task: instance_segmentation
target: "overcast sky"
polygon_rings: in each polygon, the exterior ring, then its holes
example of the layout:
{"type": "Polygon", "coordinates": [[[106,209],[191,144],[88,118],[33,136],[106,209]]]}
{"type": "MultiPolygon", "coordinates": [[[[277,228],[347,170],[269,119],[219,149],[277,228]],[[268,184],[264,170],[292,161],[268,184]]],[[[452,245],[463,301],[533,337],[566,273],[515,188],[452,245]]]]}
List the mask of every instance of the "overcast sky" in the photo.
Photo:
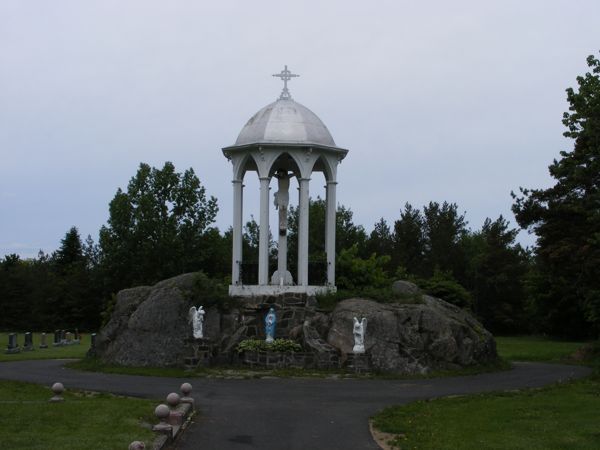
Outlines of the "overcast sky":
{"type": "MultiPolygon", "coordinates": [[[[562,113],[567,109],[565,88],[576,85],[575,77],[586,72],[585,57],[600,50],[600,1],[528,1],[314,1],[124,1],[0,0],[0,256],[14,252],[26,257],[55,250],[67,230],[74,225],[97,240],[98,230],[108,217],[108,204],[118,187],[125,188],[141,161],[159,167],[171,160],[180,172],[192,166],[209,193],[219,199],[218,227],[225,230],[232,218],[231,168],[220,149],[233,143],[249,117],[279,96],[281,81],[270,76],[287,66],[300,76],[289,83],[293,98],[315,112],[328,127],[338,145],[351,150],[339,169],[338,201],[354,210],[355,221],[370,230],[380,216],[393,223],[405,202],[420,207],[432,200],[456,202],[473,229],[480,228],[484,219],[502,214],[512,221],[510,190],[551,185],[546,166],[572,143],[563,137],[562,113]]],[[[258,183],[253,172],[246,175],[245,220],[258,209],[258,183]]],[[[323,195],[321,174],[311,182],[311,195],[323,195]]],[[[532,237],[521,234],[521,243],[532,244],[532,237]]]]}

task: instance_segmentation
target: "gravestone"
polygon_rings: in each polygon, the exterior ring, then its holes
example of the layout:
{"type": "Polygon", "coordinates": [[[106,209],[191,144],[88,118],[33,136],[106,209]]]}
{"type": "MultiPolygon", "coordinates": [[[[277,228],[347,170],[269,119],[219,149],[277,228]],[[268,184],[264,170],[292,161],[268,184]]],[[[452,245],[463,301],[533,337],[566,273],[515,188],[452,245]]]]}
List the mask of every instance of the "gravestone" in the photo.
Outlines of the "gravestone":
{"type": "Polygon", "coordinates": [[[81,340],[81,337],[77,328],[76,327],[74,334],[73,344],[80,344],[81,340]]]}
{"type": "Polygon", "coordinates": [[[64,330],[60,330],[60,341],[61,345],[66,345],[67,343],[66,334],[66,330],[62,329],[64,330]]]}
{"type": "Polygon", "coordinates": [[[23,351],[30,351],[34,350],[33,346],[32,333],[30,332],[26,332],[24,336],[24,340],[23,351]]]}
{"type": "Polygon", "coordinates": [[[54,333],[54,337],[53,346],[59,346],[61,345],[60,340],[60,330],[55,330],[54,333]]]}
{"type": "Polygon", "coordinates": [[[42,333],[40,339],[40,343],[39,347],[40,349],[44,349],[48,348],[47,342],[47,338],[46,333],[42,333]]]}
{"type": "Polygon", "coordinates": [[[17,334],[15,333],[10,333],[9,336],[8,346],[7,347],[5,353],[10,354],[18,353],[20,352],[20,348],[18,347],[17,340],[17,334]]]}
{"type": "Polygon", "coordinates": [[[66,344],[69,345],[73,344],[73,337],[71,332],[66,332],[66,344]]]}

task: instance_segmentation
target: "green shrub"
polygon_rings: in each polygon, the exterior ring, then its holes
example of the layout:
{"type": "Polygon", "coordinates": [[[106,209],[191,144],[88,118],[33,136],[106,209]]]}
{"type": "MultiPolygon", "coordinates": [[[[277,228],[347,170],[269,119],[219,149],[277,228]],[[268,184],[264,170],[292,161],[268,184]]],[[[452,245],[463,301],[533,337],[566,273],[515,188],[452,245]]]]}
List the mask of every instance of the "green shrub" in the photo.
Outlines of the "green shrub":
{"type": "Polygon", "coordinates": [[[432,277],[426,280],[419,281],[419,287],[427,294],[443,300],[462,308],[470,308],[472,305],[472,298],[469,292],[461,285],[454,278],[451,274],[444,272],[436,271],[432,277]]]}
{"type": "Polygon", "coordinates": [[[374,253],[367,259],[360,258],[358,255],[358,247],[355,243],[351,248],[342,250],[338,258],[336,271],[337,273],[337,286],[341,289],[353,290],[367,287],[372,288],[383,288],[391,283],[386,273],[385,268],[391,258],[386,255],[382,256],[378,256],[374,253]]]}
{"type": "Polygon", "coordinates": [[[297,343],[289,339],[276,339],[271,343],[267,343],[265,340],[251,339],[240,341],[237,347],[237,351],[240,353],[246,351],[266,351],[290,353],[302,351],[302,347],[297,343]]]}
{"type": "Polygon", "coordinates": [[[194,277],[194,283],[192,289],[186,295],[192,305],[202,305],[205,310],[211,307],[216,306],[221,311],[228,311],[237,306],[236,300],[229,296],[227,285],[219,280],[211,278],[202,272],[197,272],[194,277]]]}

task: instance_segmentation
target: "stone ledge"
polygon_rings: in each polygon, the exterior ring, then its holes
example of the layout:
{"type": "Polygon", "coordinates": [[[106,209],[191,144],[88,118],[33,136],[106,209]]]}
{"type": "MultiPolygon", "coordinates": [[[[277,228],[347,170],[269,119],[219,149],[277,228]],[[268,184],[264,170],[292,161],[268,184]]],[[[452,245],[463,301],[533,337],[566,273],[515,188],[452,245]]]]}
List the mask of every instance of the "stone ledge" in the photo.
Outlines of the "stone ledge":
{"type": "Polygon", "coordinates": [[[240,362],[244,365],[249,366],[252,368],[256,367],[272,369],[291,368],[318,368],[323,369],[332,368],[330,369],[339,368],[339,355],[331,353],[323,354],[318,354],[311,352],[287,352],[253,351],[244,351],[240,357],[240,362]]]}
{"type": "Polygon", "coordinates": [[[305,294],[310,296],[321,295],[336,292],[336,286],[289,286],[267,285],[229,285],[229,296],[241,297],[272,296],[284,295],[288,293],[297,294],[305,294]]]}

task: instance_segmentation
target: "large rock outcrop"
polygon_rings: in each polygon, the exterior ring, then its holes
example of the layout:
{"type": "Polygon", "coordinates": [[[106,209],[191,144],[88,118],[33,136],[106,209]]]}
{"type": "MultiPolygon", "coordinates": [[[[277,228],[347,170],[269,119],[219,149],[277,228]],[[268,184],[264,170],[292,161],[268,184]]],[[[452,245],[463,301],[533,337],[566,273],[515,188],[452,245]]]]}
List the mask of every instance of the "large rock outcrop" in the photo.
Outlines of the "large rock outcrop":
{"type": "Polygon", "coordinates": [[[415,304],[384,304],[365,299],[348,299],[339,303],[331,315],[327,341],[331,345],[339,349],[342,354],[350,354],[354,343],[353,336],[353,317],[368,317],[365,341],[365,350],[371,357],[373,367],[380,370],[410,374],[419,373],[426,373],[432,370],[451,369],[494,361],[497,357],[495,343],[492,335],[476,320],[468,313],[453,305],[435,298],[423,296],[423,302],[415,304]]]}
{"type": "Polygon", "coordinates": [[[132,366],[153,366],[157,367],[174,366],[180,364],[184,356],[185,348],[185,341],[189,336],[188,312],[191,305],[187,299],[186,293],[193,288],[194,274],[185,274],[161,282],[151,287],[145,286],[122,290],[117,295],[116,302],[110,320],[98,334],[95,352],[104,363],[132,366]]]}
{"type": "Polygon", "coordinates": [[[353,362],[352,349],[354,343],[352,331],[354,317],[368,317],[365,344],[368,360],[373,369],[408,374],[425,373],[432,370],[449,369],[490,362],[497,358],[494,339],[469,313],[441,300],[415,293],[408,304],[382,303],[358,298],[341,301],[331,313],[319,312],[315,307],[314,298],[302,298],[293,296],[267,297],[218,302],[203,295],[198,299],[194,293],[206,278],[195,274],[185,274],[161,282],[151,287],[146,286],[123,290],[117,294],[115,306],[109,321],[99,333],[93,353],[104,363],[131,366],[183,366],[186,359],[197,354],[200,347],[206,351],[208,360],[222,364],[238,361],[236,347],[241,340],[251,338],[264,339],[264,316],[270,307],[276,308],[278,320],[276,337],[293,339],[302,345],[306,353],[315,355],[305,360],[316,361],[315,367],[333,367],[344,366],[353,362]],[[206,339],[200,341],[193,339],[191,326],[188,321],[188,312],[193,303],[204,304],[206,311],[204,330],[206,339]]]}

